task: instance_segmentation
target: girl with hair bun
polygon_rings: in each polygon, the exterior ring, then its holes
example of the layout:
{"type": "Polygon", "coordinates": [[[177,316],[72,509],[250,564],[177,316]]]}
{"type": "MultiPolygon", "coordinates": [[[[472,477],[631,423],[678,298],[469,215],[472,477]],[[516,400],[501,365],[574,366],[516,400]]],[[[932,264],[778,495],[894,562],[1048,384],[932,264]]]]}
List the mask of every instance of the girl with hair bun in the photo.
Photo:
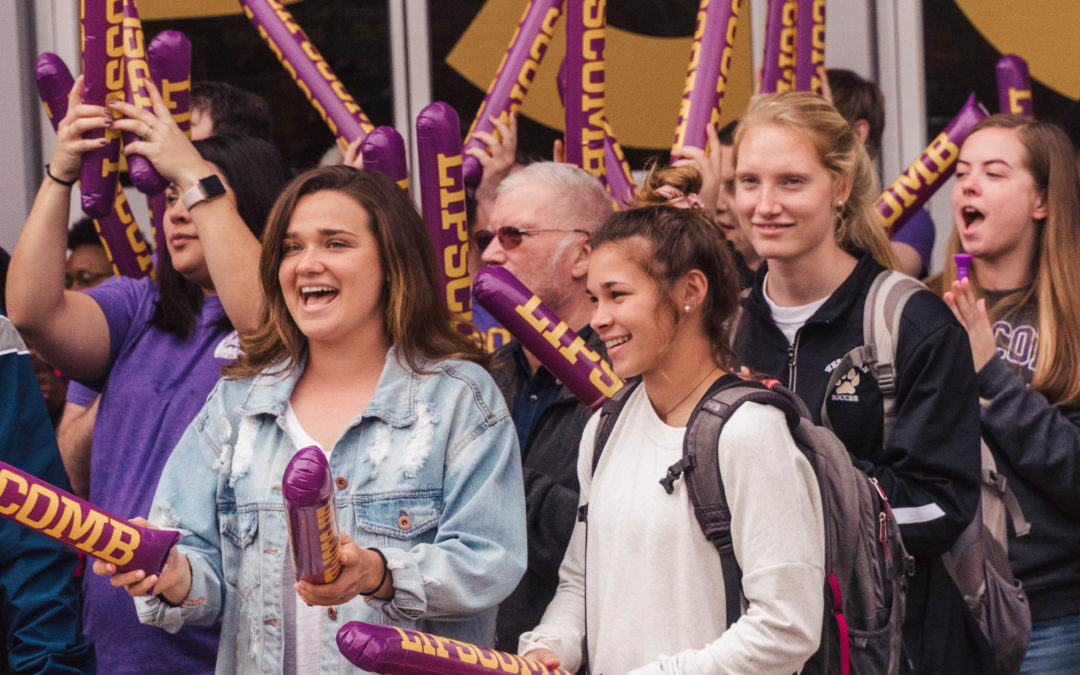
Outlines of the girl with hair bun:
{"type": "Polygon", "coordinates": [[[831,425],[859,467],[878,480],[890,501],[907,549],[915,557],[915,572],[910,581],[904,630],[905,663],[920,673],[978,673],[995,671],[991,653],[974,619],[939,559],[974,517],[979,495],[979,438],[977,393],[965,333],[941,300],[929,292],[917,291],[905,304],[896,340],[895,415],[890,432],[885,423],[881,390],[874,374],[865,366],[853,366],[827,391],[840,358],[863,343],[863,313],[869,288],[880,273],[896,265],[873,201],[878,193],[876,177],[867,153],[844,118],[823,98],[801,91],[762,96],[745,112],[735,136],[735,207],[745,236],[764,261],[744,302],[734,348],[742,363],[753,370],[776,378],[800,395],[820,424],[823,407],[831,425]]]}
{"type": "Polygon", "coordinates": [[[582,503],[588,503],[588,524],[577,522],[560,570],[560,584],[538,627],[520,637],[519,653],[574,672],[587,656],[591,672],[646,674],[724,672],[788,674],[799,670],[819,647],[823,613],[824,535],[820,496],[814,471],[793,440],[780,409],[752,402],[740,406],[723,427],[716,451],[732,517],[733,548],[740,564],[747,610],[728,628],[721,559],[694,516],[685,481],[676,481],[669,495],[658,481],[681,452],[689,416],[710,386],[738,382],[728,330],[738,308],[738,285],[726,243],[702,211],[664,205],[627,210],[612,215],[593,236],[587,287],[596,307],[591,325],[605,342],[614,371],[625,379],[641,375],[641,384],[628,395],[593,472],[594,445],[600,416],[595,414],[583,432],[578,464],[582,503]]]}
{"type": "Polygon", "coordinates": [[[1063,130],[1051,124],[1014,116],[995,115],[978,122],[961,147],[952,195],[954,230],[949,243],[949,254],[966,253],[972,256],[970,275],[962,282],[946,283],[956,277],[956,263],[950,254],[942,280],[945,301],[968,331],[980,398],[983,436],[1032,528],[1024,537],[1010,531],[1009,556],[1014,573],[1024,584],[1033,618],[1032,640],[1021,673],[1080,672],[1080,486],[1080,274],[1075,259],[1080,247],[1080,192],[1071,145],[1063,130]]]}

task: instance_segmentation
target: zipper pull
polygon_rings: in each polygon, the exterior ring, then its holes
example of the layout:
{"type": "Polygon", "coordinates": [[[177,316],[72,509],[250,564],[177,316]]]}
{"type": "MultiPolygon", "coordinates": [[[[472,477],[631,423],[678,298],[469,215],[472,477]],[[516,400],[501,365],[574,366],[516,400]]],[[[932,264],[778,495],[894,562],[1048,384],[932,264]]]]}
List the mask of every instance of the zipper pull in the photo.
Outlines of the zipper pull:
{"type": "Polygon", "coordinates": [[[787,351],[788,361],[788,366],[790,367],[794,365],[795,355],[795,348],[794,344],[790,344],[787,351]]]}

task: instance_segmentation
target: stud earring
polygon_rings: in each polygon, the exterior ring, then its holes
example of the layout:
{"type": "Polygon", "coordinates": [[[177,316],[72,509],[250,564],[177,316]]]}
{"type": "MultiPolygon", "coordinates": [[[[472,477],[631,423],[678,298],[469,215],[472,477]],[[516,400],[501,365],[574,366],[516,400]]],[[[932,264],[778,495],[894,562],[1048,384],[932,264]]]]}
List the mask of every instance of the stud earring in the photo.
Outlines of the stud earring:
{"type": "Polygon", "coordinates": [[[687,314],[688,313],[691,311],[691,306],[688,304],[684,306],[684,310],[687,314]]]}
{"type": "Polygon", "coordinates": [[[838,200],[836,205],[837,205],[838,208],[842,208],[844,203],[843,200],[838,200]]]}

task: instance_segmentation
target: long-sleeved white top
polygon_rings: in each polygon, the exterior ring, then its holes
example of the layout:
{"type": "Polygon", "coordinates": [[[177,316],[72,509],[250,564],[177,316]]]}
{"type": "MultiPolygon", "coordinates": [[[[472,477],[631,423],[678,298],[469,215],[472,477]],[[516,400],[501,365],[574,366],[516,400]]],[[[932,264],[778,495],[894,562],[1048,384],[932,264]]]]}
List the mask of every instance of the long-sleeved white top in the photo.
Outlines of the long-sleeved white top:
{"type": "Polygon", "coordinates": [[[580,666],[587,619],[588,654],[592,672],[608,675],[758,673],[789,674],[799,670],[818,647],[822,622],[824,571],[824,537],[820,495],[812,468],[793,441],[780,410],[755,403],[743,404],[723,428],[717,453],[731,513],[734,552],[743,574],[744,613],[727,631],[724,587],[719,555],[705,537],[693,513],[683,479],[669,496],[658,481],[681,456],[685,428],[668,427],[657,417],[642,385],[631,395],[607,443],[594,477],[591,468],[598,415],[592,417],[583,434],[578,465],[582,503],[588,503],[588,525],[578,522],[560,570],[560,585],[539,626],[521,636],[519,654],[541,647],[553,650],[571,673],[580,666]]]}

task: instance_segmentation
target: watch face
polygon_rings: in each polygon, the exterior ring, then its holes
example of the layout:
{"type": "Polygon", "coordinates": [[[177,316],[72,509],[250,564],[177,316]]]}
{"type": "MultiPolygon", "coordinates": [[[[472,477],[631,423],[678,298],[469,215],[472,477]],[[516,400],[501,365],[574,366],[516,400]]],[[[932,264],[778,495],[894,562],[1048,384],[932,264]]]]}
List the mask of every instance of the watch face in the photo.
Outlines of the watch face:
{"type": "Polygon", "coordinates": [[[206,199],[214,198],[225,194],[226,190],[219,176],[213,174],[200,180],[199,184],[206,199]]]}

